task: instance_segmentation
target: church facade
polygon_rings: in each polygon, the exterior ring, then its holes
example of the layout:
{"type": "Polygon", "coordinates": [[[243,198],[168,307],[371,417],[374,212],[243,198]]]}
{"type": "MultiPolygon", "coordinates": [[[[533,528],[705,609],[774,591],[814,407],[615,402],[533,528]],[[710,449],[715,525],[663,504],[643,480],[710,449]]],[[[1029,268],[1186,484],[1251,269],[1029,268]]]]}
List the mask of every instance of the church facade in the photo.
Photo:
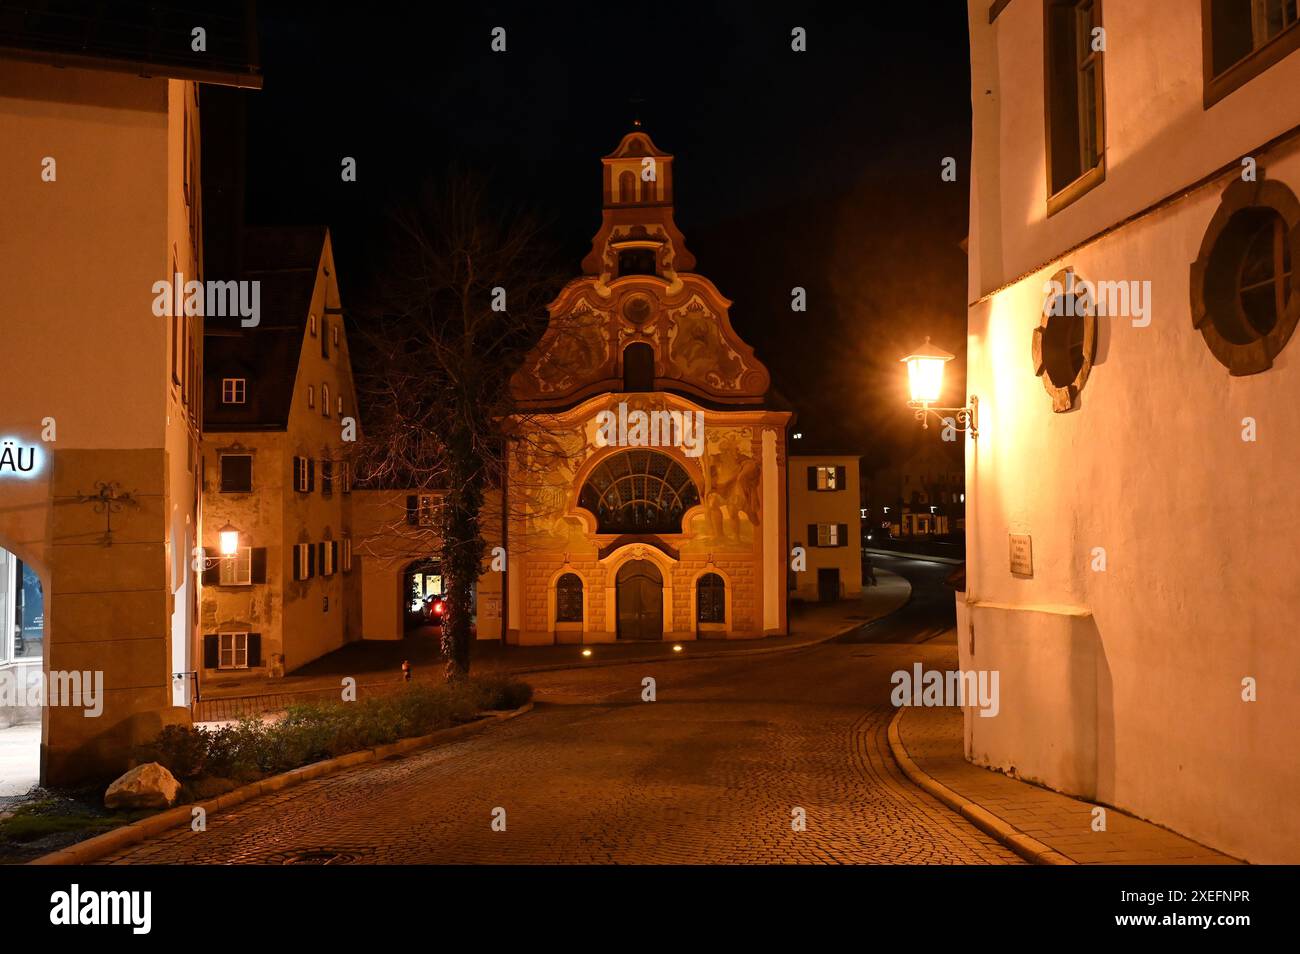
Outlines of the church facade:
{"type": "Polygon", "coordinates": [[[787,633],[787,430],[792,414],[771,395],[769,372],[731,327],[728,301],[707,278],[693,272],[695,262],[673,220],[673,159],[636,128],[603,161],[603,222],[579,276],[567,284],[549,307],[549,327],[510,382],[519,412],[511,421],[508,482],[504,496],[507,642],[524,645],[626,641],[750,638],[787,633]]]}

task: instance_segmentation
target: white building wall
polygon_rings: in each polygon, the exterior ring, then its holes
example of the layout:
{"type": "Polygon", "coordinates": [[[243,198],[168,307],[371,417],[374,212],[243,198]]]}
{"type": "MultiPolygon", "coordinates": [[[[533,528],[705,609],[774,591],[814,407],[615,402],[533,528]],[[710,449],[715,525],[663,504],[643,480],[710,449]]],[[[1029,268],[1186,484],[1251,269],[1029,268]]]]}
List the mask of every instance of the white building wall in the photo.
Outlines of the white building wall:
{"type": "Polygon", "coordinates": [[[968,755],[975,761],[1136,813],[1233,855],[1260,862],[1300,861],[1300,814],[1293,803],[1300,777],[1294,734],[1300,722],[1300,643],[1296,638],[1299,497],[1295,489],[1295,448],[1300,445],[1300,342],[1293,340],[1265,373],[1232,378],[1191,325],[1188,273],[1232,171],[1106,233],[1111,227],[1249,153],[1265,172],[1300,194],[1300,139],[1258,149],[1300,121],[1300,56],[1293,54],[1207,111],[1202,106],[1200,4],[1171,1],[1106,5],[1106,181],[1049,220],[1045,208],[1041,2],[1013,2],[990,27],[987,2],[970,3],[975,118],[972,202],[968,388],[980,398],[980,436],[967,450],[968,588],[960,647],[962,667],[1001,671],[1001,713],[995,718],[968,718],[968,755]],[[1096,363],[1075,411],[1056,415],[1031,362],[1031,335],[1039,322],[1045,281],[1067,265],[1086,279],[1151,281],[1151,323],[1143,329],[1122,318],[1100,318],[1096,363]],[[1032,536],[1033,576],[1011,574],[1008,534],[1032,536]],[[1259,681],[1258,702],[1241,700],[1245,677],[1259,681]],[[1245,417],[1257,420],[1258,441],[1241,440],[1245,417]],[[1097,547],[1105,550],[1105,570],[1094,569],[1097,547]]]}

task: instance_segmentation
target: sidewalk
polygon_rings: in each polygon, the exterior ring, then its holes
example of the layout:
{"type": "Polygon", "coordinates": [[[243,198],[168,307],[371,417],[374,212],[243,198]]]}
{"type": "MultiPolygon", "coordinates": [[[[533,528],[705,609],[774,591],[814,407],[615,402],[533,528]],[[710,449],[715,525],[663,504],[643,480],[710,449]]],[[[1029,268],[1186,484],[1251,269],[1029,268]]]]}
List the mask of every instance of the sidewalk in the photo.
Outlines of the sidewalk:
{"type": "MultiPolygon", "coordinates": [[[[876,570],[878,586],[864,588],[862,599],[832,603],[791,604],[790,635],[754,639],[603,643],[582,645],[510,646],[495,640],[474,641],[471,646],[471,671],[476,674],[495,673],[525,674],[532,672],[604,666],[640,662],[787,652],[818,644],[895,611],[909,600],[912,588],[905,578],[884,570],[876,570]]],[[[402,684],[401,662],[409,659],[416,681],[441,681],[443,662],[437,629],[426,628],[401,640],[353,642],[279,679],[260,678],[208,680],[203,687],[203,698],[194,711],[195,722],[221,721],[283,708],[296,702],[321,701],[338,698],[342,678],[351,677],[357,681],[358,697],[390,692],[402,684]]]]}
{"type": "MultiPolygon", "coordinates": [[[[922,775],[912,780],[953,807],[954,795],[963,815],[1026,857],[1041,863],[1076,864],[1239,864],[1236,860],[1159,826],[1106,806],[1106,831],[1092,831],[1092,804],[971,764],[964,759],[962,710],[954,707],[909,707],[902,709],[897,722],[898,738],[905,753],[900,762],[908,772],[907,758],[922,775]]],[[[949,665],[956,668],[955,647],[949,665]]]]}

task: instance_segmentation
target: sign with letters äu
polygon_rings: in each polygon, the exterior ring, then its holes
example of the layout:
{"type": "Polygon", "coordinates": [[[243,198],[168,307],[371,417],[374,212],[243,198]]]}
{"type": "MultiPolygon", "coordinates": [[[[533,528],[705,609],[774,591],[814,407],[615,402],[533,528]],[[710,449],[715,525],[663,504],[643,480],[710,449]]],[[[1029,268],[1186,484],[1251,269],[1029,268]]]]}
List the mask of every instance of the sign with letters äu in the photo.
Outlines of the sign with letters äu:
{"type": "Polygon", "coordinates": [[[43,461],[43,450],[39,445],[29,444],[12,437],[0,438],[0,479],[10,479],[14,478],[25,479],[31,478],[40,472],[43,461]]]}

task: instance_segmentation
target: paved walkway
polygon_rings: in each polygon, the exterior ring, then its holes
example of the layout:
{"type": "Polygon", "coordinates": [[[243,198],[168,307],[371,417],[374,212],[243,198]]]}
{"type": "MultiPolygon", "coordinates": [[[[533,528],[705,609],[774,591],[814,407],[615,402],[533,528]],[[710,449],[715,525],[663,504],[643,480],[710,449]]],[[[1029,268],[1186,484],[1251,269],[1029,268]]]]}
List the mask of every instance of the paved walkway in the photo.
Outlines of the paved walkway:
{"type": "Polygon", "coordinates": [[[39,773],[39,752],[41,736],[41,726],[39,721],[0,728],[0,807],[4,806],[6,801],[25,794],[29,789],[37,784],[39,773]]]}
{"type": "Polygon", "coordinates": [[[458,742],[317,780],[210,815],[204,833],[182,827],[103,859],[105,863],[512,863],[802,863],[1019,864],[1020,858],[911,783],[899,770],[888,747],[890,673],[931,652],[927,647],[829,643],[796,653],[702,659],[541,673],[531,677],[539,700],[533,712],[458,742]],[[656,679],[656,702],[641,701],[644,678],[656,679]],[[506,831],[492,830],[496,810],[505,811],[506,831]]]}
{"type": "MultiPolygon", "coordinates": [[[[528,674],[551,670],[729,654],[748,655],[807,647],[882,617],[904,605],[912,594],[908,581],[889,571],[878,570],[878,586],[864,588],[861,600],[791,605],[790,635],[755,639],[544,646],[510,646],[491,639],[472,643],[471,670],[477,673],[504,672],[528,674]]],[[[196,708],[195,721],[217,721],[284,707],[296,701],[337,697],[342,677],[356,678],[360,696],[390,691],[402,682],[401,663],[409,659],[416,680],[441,681],[443,662],[437,629],[427,628],[400,640],[354,642],[279,679],[227,677],[208,678],[203,687],[203,702],[196,708]]]]}
{"type": "MultiPolygon", "coordinates": [[[[1237,864],[1236,860],[1156,825],[1106,807],[1106,831],[1092,831],[1092,804],[972,764],[964,759],[962,710],[953,707],[905,708],[899,723],[899,733],[907,753],[922,771],[951,790],[1078,864],[1237,864]]],[[[930,666],[937,668],[957,669],[957,656],[955,644],[930,666]]]]}

